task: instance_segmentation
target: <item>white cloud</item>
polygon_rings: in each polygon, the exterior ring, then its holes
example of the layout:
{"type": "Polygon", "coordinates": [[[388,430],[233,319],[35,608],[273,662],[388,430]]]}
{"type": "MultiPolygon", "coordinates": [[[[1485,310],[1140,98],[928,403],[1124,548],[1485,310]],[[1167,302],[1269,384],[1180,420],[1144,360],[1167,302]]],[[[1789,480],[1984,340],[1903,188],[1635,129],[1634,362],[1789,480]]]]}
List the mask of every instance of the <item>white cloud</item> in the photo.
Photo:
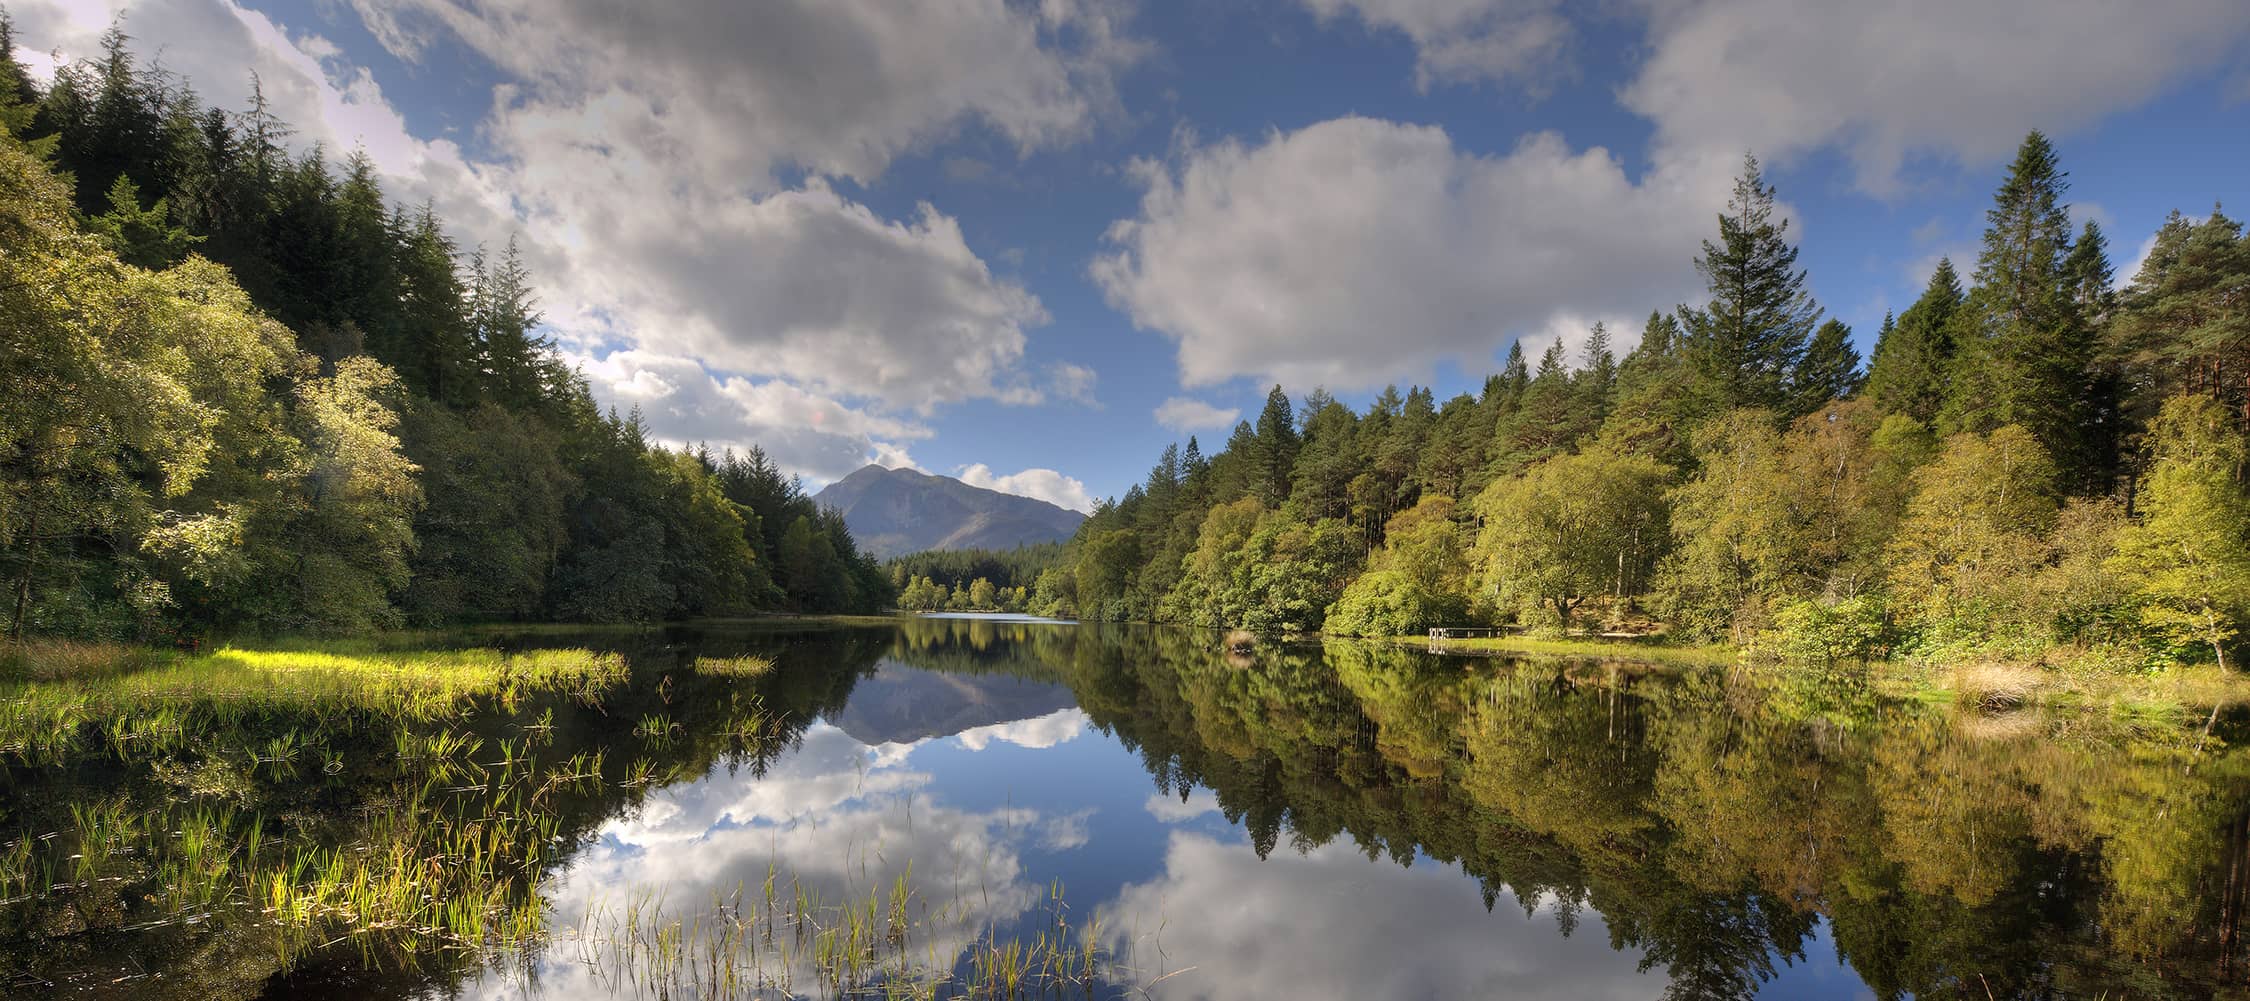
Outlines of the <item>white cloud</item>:
{"type": "Polygon", "coordinates": [[[1037,499],[1068,509],[1090,514],[1094,507],[1094,501],[1083,482],[1051,469],[1029,468],[1013,474],[999,475],[982,462],[961,468],[956,477],[969,485],[1037,499]]]}
{"type": "MultiPolygon", "coordinates": [[[[471,7],[431,0],[365,1],[379,36],[408,57],[422,53],[432,33],[449,33],[507,74],[484,130],[506,171],[544,283],[570,294],[550,297],[549,319],[583,344],[625,338],[651,349],[696,357],[723,372],[779,378],[831,397],[923,411],[973,397],[1025,405],[1045,398],[1022,367],[1027,331],[1047,322],[1044,306],[1018,282],[995,276],[954,217],[926,203],[905,219],[887,219],[835,192],[822,175],[874,180],[897,155],[928,148],[970,129],[987,128],[1026,153],[1076,142],[1116,109],[1112,76],[1140,55],[1110,3],[1055,3],[1033,8],[997,0],[702,2],[643,7],[582,1],[500,0],[471,7]],[[815,175],[791,186],[778,182],[793,167],[815,175]]],[[[1091,389],[1064,377],[1060,395],[1091,389]]]]}
{"type": "Polygon", "coordinates": [[[1240,408],[1221,408],[1200,400],[1184,397],[1171,397],[1155,408],[1154,417],[1161,426],[1182,433],[1200,430],[1223,429],[1231,427],[1240,417],[1240,408]]]}
{"type": "Polygon", "coordinates": [[[971,728],[955,735],[963,746],[972,751],[980,751],[996,742],[1036,749],[1049,748],[1075,739],[1082,734],[1089,721],[1082,709],[1070,708],[1031,718],[971,728]]]}
{"type": "Polygon", "coordinates": [[[1099,403],[1095,396],[1095,389],[1098,379],[1097,373],[1090,367],[1068,362],[1061,362],[1049,366],[1048,373],[1051,391],[1054,397],[1079,403],[1091,407],[1099,408],[1099,403]]]}
{"type": "Polygon", "coordinates": [[[780,467],[817,483],[836,479],[872,461],[894,467],[914,467],[905,443],[931,438],[932,430],[916,420],[853,407],[781,380],[716,375],[694,358],[627,348],[602,355],[565,354],[586,376],[598,402],[629,410],[637,405],[655,438],[673,446],[701,444],[744,451],[753,445],[762,446],[780,467]]]}
{"type": "Polygon", "coordinates": [[[1394,30],[1404,34],[1417,46],[1417,84],[1426,89],[1435,82],[1516,81],[1536,92],[1546,89],[1554,77],[1568,73],[1567,52],[1575,30],[1560,10],[1560,0],[1301,0],[1324,23],[1351,13],[1372,29],[1394,30]]]}
{"type": "Polygon", "coordinates": [[[1730,157],[1659,164],[1636,182],[1604,148],[1573,151],[1554,133],[1531,134],[1503,157],[1457,151],[1444,129],[1353,117],[1270,135],[1256,147],[1230,141],[1186,151],[1176,168],[1143,162],[1137,170],[1147,189],[1136,218],[1114,224],[1107,236],[1115,250],[1096,259],[1092,272],[1112,304],[1177,342],[1182,381],[1193,387],[1249,375],[1297,388],[1361,389],[1426,376],[1437,361],[1452,357],[1476,371],[1513,336],[1553,333],[1562,322],[1639,315],[1684,300],[1696,282],[1689,264],[1735,166],[1730,157]]]}
{"type": "Polygon", "coordinates": [[[1542,996],[1565,984],[1574,998],[1648,998],[1663,992],[1663,971],[1640,972],[1634,951],[1614,949],[1596,914],[1584,912],[1573,935],[1559,934],[1551,901],[1543,901],[1532,918],[1513,908],[1484,909],[1477,885],[1454,866],[1419,864],[1409,868],[1360,856],[1346,839],[1300,854],[1283,851],[1261,860],[1244,844],[1176,830],[1169,839],[1161,875],[1128,886],[1096,912],[1120,966],[1139,971],[1158,999],[1433,998],[1542,996]]]}
{"type": "Polygon", "coordinates": [[[2181,0],[2129,5],[2098,0],[1907,0],[1874,4],[1851,0],[1710,0],[1650,4],[1649,56],[1621,96],[1626,106],[1658,124],[1658,150],[1750,148],[1775,159],[1836,145],[1851,154],[1862,187],[1881,193],[1896,189],[1900,167],[1911,156],[1927,153],[1978,165],[2004,157],[2032,127],[2065,134],[2148,100],[2185,74],[2209,67],[2237,51],[2250,28],[2241,0],[2181,0]]]}
{"type": "Polygon", "coordinates": [[[1207,789],[1196,789],[1183,799],[1161,794],[1152,794],[1144,803],[1144,809],[1159,821],[1167,823],[1180,823],[1210,813],[1217,813],[1222,809],[1214,793],[1207,789]]]}

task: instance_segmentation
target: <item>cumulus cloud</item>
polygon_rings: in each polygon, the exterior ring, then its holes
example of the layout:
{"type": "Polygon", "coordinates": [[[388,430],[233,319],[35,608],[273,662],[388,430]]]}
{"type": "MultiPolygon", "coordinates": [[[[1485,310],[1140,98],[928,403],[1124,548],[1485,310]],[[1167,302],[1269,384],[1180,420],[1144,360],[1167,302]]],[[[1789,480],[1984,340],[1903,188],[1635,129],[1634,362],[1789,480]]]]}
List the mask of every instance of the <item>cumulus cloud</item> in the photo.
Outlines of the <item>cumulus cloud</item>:
{"type": "MultiPolygon", "coordinates": [[[[1689,260],[1726,190],[1733,162],[1705,159],[1660,165],[1636,181],[1606,149],[1573,150],[1554,133],[1532,134],[1503,156],[1460,152],[1443,129],[1352,116],[1269,136],[1255,146],[1233,140],[1187,150],[1176,166],[1143,162],[1136,170],[1146,189],[1137,217],[1114,224],[1091,272],[1112,305],[1177,342],[1182,382],[1196,387],[1248,375],[1298,388],[1365,389],[1427,375],[1436,361],[1451,358],[1479,369],[1511,336],[1555,334],[1562,323],[1632,316],[1685,299],[1695,282],[1689,260]]],[[[1201,414],[1191,403],[1172,409],[1176,419],[1201,414]]]]}
{"type": "MultiPolygon", "coordinates": [[[[728,372],[781,378],[823,393],[922,411],[975,397],[1028,405],[1046,398],[1022,365],[1027,331],[1048,321],[1041,302],[1017,282],[994,276],[955,218],[926,203],[905,219],[888,219],[837,193],[823,177],[875,180],[895,157],[982,127],[1028,153],[1081,139],[1115,104],[1112,75],[1138,55],[1109,4],[1056,2],[1034,7],[984,0],[899,5],[871,0],[670,4],[655,8],[588,0],[558,4],[512,0],[468,6],[430,0],[381,3],[377,34],[411,58],[439,31],[487,58],[507,76],[485,128],[534,239],[536,270],[572,296],[550,304],[550,320],[588,343],[623,337],[657,350],[694,356],[728,372]],[[814,176],[784,184],[794,168],[814,176]]],[[[1084,381],[1057,386],[1058,393],[1087,390],[1084,381]]]]}
{"type": "Polygon", "coordinates": [[[1621,95],[1626,106],[1656,122],[1660,148],[1700,148],[1716,142],[1781,157],[1835,145],[1852,155],[1862,187],[1879,192],[1893,190],[1901,164],[1917,153],[1982,164],[2003,156],[2033,127],[2064,134],[2147,100],[2185,74],[2211,66],[2238,50],[2250,27],[2240,0],[2178,0],[2149,4],[2119,4],[2093,0],[1993,0],[1972,4],[1933,0],[1873,4],[1841,0],[1710,0],[1698,3],[1652,5],[1648,58],[1621,95]]]}
{"type": "Polygon", "coordinates": [[[625,410],[638,407],[654,438],[674,446],[705,445],[742,452],[754,445],[764,448],[777,464],[815,481],[833,480],[873,461],[894,468],[916,468],[907,450],[910,442],[931,438],[933,430],[916,420],[852,406],[781,380],[718,375],[692,357],[626,348],[601,355],[565,354],[586,376],[597,401],[625,410]]]}
{"type": "Polygon", "coordinates": [[[1561,12],[1559,0],[1301,0],[1324,23],[1351,14],[1372,29],[1397,31],[1407,36],[1417,48],[1417,83],[1424,88],[1439,82],[1516,81],[1534,91],[1545,90],[1548,80],[1568,70],[1566,54],[1575,29],[1561,12]]]}
{"type": "Polygon", "coordinates": [[[1042,500],[1060,507],[1091,514],[1095,502],[1082,481],[1051,469],[1033,467],[1013,474],[999,475],[983,462],[964,467],[958,471],[957,478],[969,485],[1042,500]]]}
{"type": "Polygon", "coordinates": [[[1240,408],[1221,408],[1203,401],[1186,397],[1170,397],[1154,409],[1154,417],[1161,426],[1182,433],[1204,430],[1229,428],[1240,419],[1240,408]]]}

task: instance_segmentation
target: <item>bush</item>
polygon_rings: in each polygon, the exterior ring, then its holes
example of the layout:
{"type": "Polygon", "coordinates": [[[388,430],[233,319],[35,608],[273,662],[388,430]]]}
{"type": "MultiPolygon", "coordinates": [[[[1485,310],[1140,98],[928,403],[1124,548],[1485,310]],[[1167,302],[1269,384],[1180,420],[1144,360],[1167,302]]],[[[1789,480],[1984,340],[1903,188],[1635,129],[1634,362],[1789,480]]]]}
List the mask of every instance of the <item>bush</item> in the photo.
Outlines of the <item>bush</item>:
{"type": "Polygon", "coordinates": [[[1436,626],[1457,624],[1466,617],[1464,605],[1456,596],[1434,592],[1418,584],[1411,576],[1398,570],[1371,571],[1351,583],[1328,613],[1324,630],[1333,634],[1351,636],[1401,636],[1418,634],[1436,626]]]}
{"type": "Polygon", "coordinates": [[[1788,661],[1829,663],[1849,659],[1870,659],[1889,648],[1890,630],[1884,605],[1878,598],[1863,596],[1834,602],[1800,599],[1781,606],[1774,615],[1774,627],[1760,633],[1754,649],[1788,661]]]}

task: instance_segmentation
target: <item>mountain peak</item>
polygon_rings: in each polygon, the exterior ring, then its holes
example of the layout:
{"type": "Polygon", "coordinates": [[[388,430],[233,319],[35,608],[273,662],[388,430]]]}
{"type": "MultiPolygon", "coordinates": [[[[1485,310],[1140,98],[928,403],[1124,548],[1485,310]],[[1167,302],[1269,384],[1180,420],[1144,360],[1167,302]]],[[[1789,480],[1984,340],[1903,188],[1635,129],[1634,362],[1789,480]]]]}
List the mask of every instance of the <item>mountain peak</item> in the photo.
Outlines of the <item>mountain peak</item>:
{"type": "Polygon", "coordinates": [[[827,486],[813,497],[818,504],[838,510],[862,548],[881,559],[916,551],[979,548],[1001,549],[1068,538],[1086,516],[1041,500],[973,486],[952,477],[870,464],[827,486]]]}

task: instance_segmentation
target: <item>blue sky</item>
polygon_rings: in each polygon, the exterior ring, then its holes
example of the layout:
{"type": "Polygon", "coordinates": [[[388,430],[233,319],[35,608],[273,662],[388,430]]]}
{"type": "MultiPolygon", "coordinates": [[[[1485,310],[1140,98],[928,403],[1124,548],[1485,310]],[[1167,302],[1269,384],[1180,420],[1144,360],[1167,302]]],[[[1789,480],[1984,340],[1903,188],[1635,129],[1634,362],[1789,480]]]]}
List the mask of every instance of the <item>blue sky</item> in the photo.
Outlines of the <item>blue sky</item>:
{"type": "Polygon", "coordinates": [[[793,0],[632,4],[602,0],[157,0],[130,4],[15,0],[9,6],[34,65],[85,54],[112,18],[214,102],[240,107],[253,69],[303,142],[368,149],[400,200],[432,199],[464,246],[521,238],[541,284],[551,332],[607,402],[640,407],[661,437],[741,447],[756,442],[817,484],[874,459],[1082,506],[1137,482],[1163,444],[1196,433],[1212,444],[1277,381],[1362,404],[1389,381],[1472,391],[1516,337],[1532,352],[1606,319],[1628,346],[1646,312],[1697,296],[1691,261],[1746,150],[1762,157],[1789,208],[1816,296],[1868,346],[1884,311],[1904,308],[1941,253],[1971,267],[1989,192],[2026,129],[2048,130],[2071,174],[2074,215],[2103,223],[2122,282],[2165,212],[2250,203],[2250,20],[2237,0],[2107,3],[1791,0],[1254,0],[1219,5],[1093,0],[793,0]]]}

